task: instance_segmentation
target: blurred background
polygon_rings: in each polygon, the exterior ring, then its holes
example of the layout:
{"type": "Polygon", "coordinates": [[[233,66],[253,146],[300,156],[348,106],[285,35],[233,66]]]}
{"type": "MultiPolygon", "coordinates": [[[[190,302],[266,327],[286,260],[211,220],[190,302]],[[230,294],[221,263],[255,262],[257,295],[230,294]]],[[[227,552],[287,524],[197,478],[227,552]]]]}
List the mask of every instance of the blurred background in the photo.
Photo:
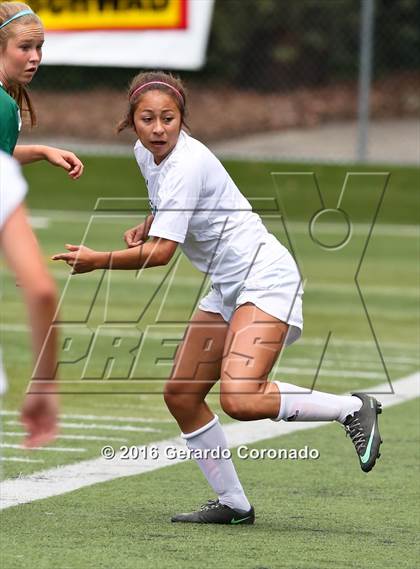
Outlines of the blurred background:
{"type": "MultiPolygon", "coordinates": [[[[223,158],[287,159],[340,161],[367,161],[419,164],[420,60],[420,0],[275,0],[215,0],[205,65],[195,71],[175,70],[185,80],[189,94],[189,121],[193,135],[209,145],[223,158]]],[[[102,66],[42,65],[31,86],[39,120],[36,130],[25,129],[23,140],[54,140],[83,150],[125,152],[134,139],[133,133],[115,134],[115,125],[124,114],[126,92],[129,81],[140,69],[102,66]]],[[[198,4],[208,0],[189,0],[198,4]]]]}

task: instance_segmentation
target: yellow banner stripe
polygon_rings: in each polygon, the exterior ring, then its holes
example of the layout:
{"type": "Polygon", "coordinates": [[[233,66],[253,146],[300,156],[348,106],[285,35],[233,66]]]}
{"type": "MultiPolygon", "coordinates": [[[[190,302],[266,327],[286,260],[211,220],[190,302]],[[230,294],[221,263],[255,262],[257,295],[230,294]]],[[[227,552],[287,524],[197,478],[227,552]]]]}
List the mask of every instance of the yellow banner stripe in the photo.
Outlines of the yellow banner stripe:
{"type": "Polygon", "coordinates": [[[124,0],[35,0],[30,2],[31,6],[41,19],[47,31],[66,31],[135,29],[181,29],[186,27],[187,4],[189,0],[140,0],[134,1],[124,0]]]}

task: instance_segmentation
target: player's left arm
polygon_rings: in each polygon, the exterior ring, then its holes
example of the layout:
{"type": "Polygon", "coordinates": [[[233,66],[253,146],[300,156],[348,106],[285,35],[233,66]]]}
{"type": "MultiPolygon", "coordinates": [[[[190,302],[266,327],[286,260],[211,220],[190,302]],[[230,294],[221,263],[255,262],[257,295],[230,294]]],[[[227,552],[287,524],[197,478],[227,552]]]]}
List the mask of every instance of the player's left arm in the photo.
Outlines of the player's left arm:
{"type": "Polygon", "coordinates": [[[87,247],[68,244],[66,246],[69,252],[57,254],[52,257],[53,260],[64,260],[72,269],[73,274],[84,273],[99,269],[116,269],[129,270],[166,265],[172,258],[176,250],[178,243],[171,240],[157,237],[153,237],[147,242],[139,246],[117,251],[106,252],[96,251],[87,247]]]}
{"type": "Polygon", "coordinates": [[[41,160],[46,160],[51,164],[62,168],[67,171],[69,176],[73,179],[78,179],[83,173],[84,166],[80,159],[72,152],[58,148],[42,145],[16,145],[13,155],[22,165],[27,164],[41,160]]]}

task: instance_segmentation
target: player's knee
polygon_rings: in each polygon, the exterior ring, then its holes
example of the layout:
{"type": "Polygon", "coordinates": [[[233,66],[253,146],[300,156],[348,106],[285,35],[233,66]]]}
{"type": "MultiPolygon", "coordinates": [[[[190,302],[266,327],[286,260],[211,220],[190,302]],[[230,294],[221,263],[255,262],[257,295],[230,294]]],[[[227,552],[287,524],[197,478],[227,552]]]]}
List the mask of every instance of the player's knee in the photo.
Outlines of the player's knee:
{"type": "Polygon", "coordinates": [[[225,394],[221,394],[220,401],[223,411],[231,417],[237,420],[247,420],[249,413],[248,405],[245,400],[245,397],[237,394],[223,393],[225,394]]]}
{"type": "Polygon", "coordinates": [[[165,386],[164,391],[164,400],[168,408],[172,413],[175,412],[179,413],[184,411],[187,412],[191,407],[191,395],[185,393],[177,387],[175,381],[168,381],[165,386]]]}
{"type": "Polygon", "coordinates": [[[172,386],[171,382],[167,382],[165,385],[163,394],[165,403],[170,410],[172,406],[173,406],[176,398],[177,394],[176,390],[172,386]]]}
{"type": "Polygon", "coordinates": [[[40,279],[32,284],[30,287],[26,287],[27,294],[32,300],[41,305],[51,305],[55,304],[56,300],[56,287],[54,282],[49,275],[45,275],[44,278],[40,279]]]}

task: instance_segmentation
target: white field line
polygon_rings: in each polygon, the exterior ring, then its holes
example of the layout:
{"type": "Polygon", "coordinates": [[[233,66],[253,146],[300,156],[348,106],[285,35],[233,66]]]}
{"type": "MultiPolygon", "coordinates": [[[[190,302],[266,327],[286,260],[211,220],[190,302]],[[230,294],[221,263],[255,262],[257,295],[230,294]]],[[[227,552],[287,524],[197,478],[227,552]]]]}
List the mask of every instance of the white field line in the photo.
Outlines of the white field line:
{"type": "MultiPolygon", "coordinates": [[[[328,365],[323,368],[320,373],[325,377],[337,377],[350,378],[352,377],[366,379],[383,379],[383,373],[366,371],[346,371],[326,368],[332,366],[334,360],[330,360],[328,365]]],[[[311,368],[284,366],[281,366],[279,369],[282,373],[294,375],[313,375],[315,369],[311,368]]],[[[123,328],[122,335],[129,337],[133,336],[138,337],[141,332],[132,332],[123,328]]],[[[317,339],[310,341],[302,339],[300,342],[312,345],[321,345],[321,341],[317,339]]],[[[114,336],[118,328],[113,328],[108,331],[104,330],[100,333],[104,335],[114,336]]],[[[294,361],[301,363],[310,362],[316,367],[318,362],[306,359],[295,359],[294,361]]],[[[401,358],[394,359],[391,357],[386,357],[386,362],[390,364],[401,362],[401,358]]],[[[27,328],[21,330],[21,325],[9,325],[13,330],[19,332],[27,331],[27,328]]],[[[84,384],[103,383],[103,379],[97,380],[85,380],[84,384]]],[[[73,384],[81,380],[61,380],[60,384],[73,384]]],[[[121,379],[109,379],[106,384],[115,383],[121,383],[121,379]]],[[[348,344],[361,345],[365,345],[361,341],[349,341],[348,344]]],[[[162,338],[162,333],[156,334],[151,333],[148,337],[162,338]]],[[[337,345],[347,345],[346,341],[331,341],[337,345]]],[[[418,364],[419,359],[410,359],[409,363],[418,364]]],[[[404,344],[392,344],[388,344],[396,347],[400,345],[406,347],[404,344]]],[[[156,422],[170,422],[170,420],[156,420],[156,422]]],[[[91,335],[91,330],[86,327],[86,333],[91,335]]],[[[1,330],[9,326],[0,326],[1,330]]],[[[126,381],[139,381],[134,379],[129,379],[126,381]]],[[[380,343],[385,347],[388,343],[380,343]]],[[[365,361],[361,359],[359,363],[365,361]]],[[[145,382],[150,382],[148,378],[145,382]]],[[[132,419],[136,421],[142,419],[132,419]]],[[[78,330],[78,334],[82,331],[78,330]]],[[[343,363],[342,359],[339,363],[343,363]]]]}
{"type": "MultiPolygon", "coordinates": [[[[384,373],[364,371],[346,371],[331,369],[327,370],[322,367],[319,373],[320,377],[335,377],[350,378],[373,379],[383,379],[384,373]]],[[[274,373],[278,373],[301,376],[313,376],[317,367],[315,363],[313,368],[290,367],[279,365],[274,373]]],[[[133,379],[124,380],[118,379],[106,379],[106,385],[125,384],[140,384],[149,383],[153,381],[155,385],[166,383],[166,379],[153,379],[149,378],[145,379],[133,379]]],[[[89,380],[72,379],[68,380],[60,380],[60,385],[72,385],[76,384],[91,385],[95,385],[104,384],[104,380],[100,379],[96,380],[89,380]]],[[[40,380],[41,384],[45,380],[40,380]]]]}
{"type": "MultiPolygon", "coordinates": [[[[394,286],[371,285],[360,283],[361,288],[363,295],[372,294],[376,296],[393,297],[401,298],[403,296],[417,298],[418,294],[418,289],[414,286],[403,286],[398,287],[394,286]]],[[[357,296],[358,294],[355,284],[335,283],[322,283],[308,281],[305,287],[305,292],[308,294],[316,292],[327,293],[332,293],[357,296]]],[[[139,286],[153,284],[157,285],[161,283],[162,277],[143,273],[140,278],[136,277],[135,273],[129,273],[125,272],[119,273],[114,272],[111,280],[115,283],[121,283],[136,284],[139,286]]],[[[185,276],[179,276],[175,281],[175,285],[194,288],[198,291],[199,288],[202,284],[203,279],[185,276]]],[[[55,264],[49,271],[56,280],[67,280],[70,276],[69,269],[57,269],[55,264]]],[[[84,280],[94,280],[99,278],[93,273],[88,273],[83,276],[84,280]]],[[[72,278],[80,279],[80,276],[75,275],[72,278]]],[[[205,293],[203,290],[203,297],[205,293]]]]}
{"type": "MultiPolygon", "coordinates": [[[[163,276],[146,274],[142,273],[140,277],[137,277],[133,269],[132,273],[125,272],[121,273],[115,272],[112,273],[111,281],[114,283],[121,283],[135,285],[139,287],[153,284],[158,285],[163,281],[163,276]]],[[[174,286],[191,287],[196,288],[198,292],[203,280],[203,279],[185,276],[178,276],[174,282],[174,286]]],[[[69,279],[70,275],[69,269],[58,269],[56,262],[49,270],[52,276],[57,280],[65,280],[69,279]]],[[[83,280],[98,280],[97,274],[91,273],[87,273],[83,276],[83,280]]],[[[80,280],[80,275],[73,275],[71,278],[80,280]]],[[[415,287],[406,287],[410,289],[415,287]]],[[[46,261],[50,261],[49,257],[46,261]]]]}
{"type": "MultiPolygon", "coordinates": [[[[96,404],[94,403],[90,406],[95,409],[100,409],[102,410],[106,408],[111,409],[133,409],[138,410],[141,405],[146,404],[148,410],[160,412],[164,413],[169,417],[169,412],[165,406],[165,405],[162,399],[161,405],[150,405],[151,400],[155,401],[157,395],[161,395],[160,393],[156,393],[149,396],[142,395],[138,395],[139,401],[135,404],[122,404],[100,403],[96,404]]],[[[160,419],[159,422],[172,422],[172,419],[160,419]]]]}
{"type": "MultiPolygon", "coordinates": [[[[87,449],[83,448],[61,447],[49,447],[46,446],[42,447],[34,447],[33,450],[43,451],[62,452],[86,452],[87,449]]],[[[17,449],[24,450],[28,450],[23,445],[15,444],[1,443],[0,446],[2,448],[17,449]]]]}
{"type": "Polygon", "coordinates": [[[136,404],[118,404],[104,403],[92,404],[91,408],[102,410],[100,411],[115,409],[121,411],[121,409],[126,409],[130,411],[137,410],[142,406],[147,406],[147,409],[154,412],[161,412],[166,418],[159,420],[159,423],[172,423],[173,425],[173,420],[169,418],[170,414],[163,400],[162,395],[159,391],[155,393],[150,395],[147,399],[143,399],[136,404]],[[151,405],[150,402],[158,403],[158,405],[151,405]]]}
{"type": "Polygon", "coordinates": [[[65,419],[98,420],[107,420],[112,421],[123,422],[130,421],[128,422],[151,423],[173,423],[173,419],[144,418],[146,417],[115,417],[111,415],[95,415],[91,414],[87,415],[80,414],[64,414],[59,416],[65,419]]]}
{"type": "MultiPolygon", "coordinates": [[[[369,341],[365,340],[358,340],[334,338],[334,335],[330,340],[331,345],[348,348],[350,346],[355,346],[363,348],[370,347],[376,352],[376,347],[373,338],[369,338],[369,341]]],[[[416,345],[412,345],[402,342],[379,341],[379,345],[382,347],[413,350],[417,353],[420,353],[419,347],[416,345]]],[[[319,346],[325,346],[326,340],[326,336],[324,337],[308,337],[299,339],[299,344],[319,346]]]]}
{"type": "MultiPolygon", "coordinates": [[[[420,230],[419,226],[411,224],[396,224],[378,223],[373,226],[373,239],[375,236],[390,237],[417,238],[420,236],[420,230]]],[[[293,236],[293,233],[307,234],[309,231],[309,222],[299,221],[286,221],[288,230],[293,236]]],[[[322,225],[322,232],[330,234],[341,234],[344,226],[340,223],[328,222],[322,225]]],[[[352,223],[352,231],[354,235],[366,235],[371,228],[371,224],[361,223],[352,223]]],[[[270,215],[267,220],[263,214],[262,217],[268,227],[282,229],[281,220],[270,223],[270,215]]]]}
{"type": "MultiPolygon", "coordinates": [[[[417,298],[418,294],[418,288],[414,286],[394,286],[367,284],[360,283],[361,289],[363,294],[374,294],[375,296],[394,297],[400,298],[405,297],[417,298]]],[[[333,293],[358,296],[357,288],[354,283],[330,283],[314,282],[308,281],[304,290],[308,294],[315,292],[327,293],[333,293]]],[[[154,284],[159,285],[162,281],[163,277],[159,275],[147,273],[142,273],[139,278],[133,270],[131,273],[125,272],[120,273],[116,272],[112,273],[111,279],[113,283],[126,283],[139,286],[154,284]]],[[[203,282],[203,277],[182,276],[178,276],[175,281],[175,285],[199,289],[203,282]]],[[[71,276],[68,269],[60,269],[55,265],[50,268],[50,272],[56,280],[66,280],[71,276]]],[[[94,273],[83,275],[83,280],[98,280],[98,276],[94,273]]],[[[80,279],[79,275],[71,277],[76,279],[80,279]]],[[[47,257],[46,262],[51,261],[47,257]]]]}
{"type": "MultiPolygon", "coordinates": [[[[154,460],[150,458],[127,461],[121,459],[121,453],[117,453],[116,458],[110,461],[100,458],[83,461],[68,465],[38,472],[18,479],[12,479],[6,480],[0,484],[0,509],[6,508],[70,492],[80,488],[124,477],[146,473],[181,462],[181,459],[170,460],[165,454],[165,449],[170,446],[180,450],[185,448],[185,442],[179,437],[148,444],[157,447],[159,458],[154,460]]],[[[231,448],[293,433],[299,431],[316,428],[330,423],[315,422],[311,423],[305,422],[275,423],[269,420],[247,422],[238,422],[225,425],[224,429],[231,448]]],[[[420,372],[416,372],[393,383],[394,393],[389,393],[389,387],[388,383],[378,385],[369,392],[373,393],[383,392],[380,399],[384,407],[390,407],[410,400],[420,396],[420,372]]]]}
{"type": "MultiPolygon", "coordinates": [[[[358,378],[369,379],[384,379],[384,373],[371,372],[365,371],[351,371],[333,370],[329,370],[322,368],[321,369],[318,375],[328,377],[358,378]]],[[[299,375],[313,376],[316,369],[316,365],[312,368],[289,367],[280,365],[277,371],[282,374],[299,375]]]]}
{"type": "MultiPolygon", "coordinates": [[[[82,423],[60,422],[59,427],[61,429],[72,429],[105,430],[121,431],[134,432],[152,432],[157,433],[162,432],[158,429],[155,429],[147,427],[138,427],[131,425],[111,425],[95,423],[82,423]]],[[[5,425],[21,425],[20,421],[12,420],[3,421],[5,425]]]]}
{"type": "Polygon", "coordinates": [[[37,229],[47,229],[49,226],[49,219],[48,217],[36,216],[29,216],[29,221],[32,228],[37,229]]]}
{"type": "MultiPolygon", "coordinates": [[[[362,340],[348,340],[332,337],[331,344],[335,346],[341,346],[345,347],[354,346],[365,348],[368,346],[376,352],[376,347],[373,342],[373,338],[362,340]]],[[[120,328],[110,325],[111,330],[103,329],[101,333],[104,335],[114,336],[115,333],[119,333],[123,336],[130,338],[137,338],[142,330],[135,331],[128,328],[120,328]]],[[[410,350],[420,353],[419,347],[413,343],[412,345],[402,342],[385,342],[379,341],[381,347],[410,350]]],[[[30,328],[25,324],[0,324],[0,332],[20,332],[24,333],[29,332],[30,328]]],[[[299,338],[299,345],[318,346],[325,346],[326,337],[299,338]]],[[[77,330],[77,334],[91,334],[93,330],[92,331],[86,323],[86,329],[82,331],[79,327],[77,330]]],[[[162,339],[162,334],[153,332],[148,335],[151,338],[162,339]]],[[[69,326],[69,332],[74,324],[78,324],[78,322],[68,322],[63,325],[63,329],[66,330],[66,326],[69,326]]],[[[188,324],[185,322],[180,322],[181,325],[188,324]]],[[[172,323],[167,330],[171,330],[172,323]]]]}
{"type": "MultiPolygon", "coordinates": [[[[366,341],[362,340],[342,339],[332,337],[330,344],[336,346],[340,346],[348,348],[351,346],[356,346],[365,348],[368,346],[376,351],[376,347],[372,338],[366,341]]],[[[110,324],[110,330],[103,329],[100,334],[114,336],[115,333],[119,333],[123,336],[137,338],[142,331],[141,329],[131,330],[128,328],[119,328],[110,324]]],[[[381,347],[409,350],[414,351],[420,355],[420,350],[417,345],[412,345],[402,342],[379,341],[381,347]]],[[[30,330],[28,326],[23,324],[4,323],[0,325],[0,332],[11,332],[26,333],[30,330]]],[[[303,345],[324,346],[326,341],[326,337],[308,337],[299,339],[299,345],[303,345]]],[[[92,330],[87,323],[84,331],[79,326],[76,334],[92,334],[92,330]]],[[[162,340],[162,333],[149,332],[148,337],[162,340]]],[[[68,325],[68,332],[71,332],[73,324],[80,324],[77,322],[69,322],[62,325],[64,331],[68,325]]],[[[167,329],[170,331],[174,325],[170,324],[167,329]]],[[[180,322],[179,325],[186,325],[186,322],[180,322]]]]}
{"type": "Polygon", "coordinates": [[[1,459],[1,462],[7,461],[14,462],[34,463],[44,463],[45,461],[41,459],[31,459],[23,457],[4,457],[4,455],[1,459]]]}
{"type": "MultiPolygon", "coordinates": [[[[64,440],[79,440],[94,441],[117,442],[127,442],[127,439],[122,438],[101,436],[83,435],[70,435],[60,434],[57,436],[57,440],[63,439],[64,440]]],[[[23,431],[19,432],[4,432],[0,435],[3,437],[7,436],[14,437],[23,437],[25,433],[23,431]]]]}
{"type": "MultiPolygon", "coordinates": [[[[400,348],[416,351],[419,355],[415,358],[398,356],[388,356],[385,358],[387,363],[397,363],[418,365],[420,361],[420,351],[418,347],[413,346],[411,347],[402,343],[393,343],[381,342],[380,346],[400,348]]],[[[16,332],[20,332],[24,333],[30,331],[26,325],[18,324],[4,324],[0,326],[0,331],[16,332]]],[[[109,332],[103,329],[102,334],[112,336],[120,330],[123,335],[130,337],[139,337],[139,333],[124,329],[113,328],[109,332]]],[[[307,358],[288,358],[286,362],[297,364],[311,364],[318,365],[318,360],[307,358]]],[[[359,341],[345,341],[332,339],[332,343],[338,346],[344,346],[348,347],[352,345],[359,346],[366,346],[366,343],[359,341]]],[[[299,340],[300,344],[319,346],[326,342],[319,338],[303,338],[299,340]]],[[[364,358],[359,355],[357,360],[359,368],[361,362],[368,367],[371,365],[377,366],[378,362],[364,358]]],[[[343,367],[355,365],[352,360],[344,359],[340,358],[340,363],[343,367]]],[[[338,359],[331,356],[329,360],[324,364],[329,367],[338,359]]],[[[133,418],[132,420],[150,422],[155,422],[154,419],[133,418]]],[[[162,338],[162,334],[155,334],[151,333],[150,337],[162,338]]],[[[86,335],[92,331],[86,327],[86,335]]],[[[161,422],[161,420],[156,419],[156,422],[161,422]]],[[[77,334],[81,333],[80,329],[77,334]]],[[[74,416],[70,418],[78,418],[74,416]]],[[[114,417],[109,418],[114,420],[114,417]]]]}
{"type": "MultiPolygon", "coordinates": [[[[120,213],[99,211],[90,213],[83,211],[45,210],[31,210],[31,218],[42,218],[42,222],[64,222],[87,223],[94,217],[96,223],[118,223],[123,220],[133,220],[141,215],[144,217],[144,213],[135,210],[131,213],[120,213]]],[[[397,237],[419,237],[419,229],[417,225],[403,224],[395,224],[379,223],[374,226],[374,235],[397,237]]],[[[307,222],[295,221],[288,221],[287,225],[289,232],[307,233],[309,225],[307,222]]],[[[341,234],[343,228],[341,223],[325,222],[322,226],[322,231],[326,233],[336,234],[337,233],[341,234]]],[[[372,225],[364,223],[352,223],[353,234],[357,235],[360,234],[365,235],[370,229],[372,225]]],[[[263,213],[262,217],[270,228],[274,226],[282,228],[280,217],[273,224],[273,213],[265,216],[263,213]]]]}
{"type": "MultiPolygon", "coordinates": [[[[338,363],[343,368],[350,368],[357,367],[359,370],[362,366],[365,369],[377,369],[381,364],[379,360],[377,361],[365,359],[357,357],[357,360],[353,360],[331,356],[328,360],[323,362],[323,366],[327,368],[331,368],[338,363]]],[[[390,357],[386,359],[388,363],[401,364],[397,367],[408,367],[412,364],[418,366],[420,363],[420,358],[412,358],[390,357]]],[[[287,357],[285,363],[294,365],[298,367],[301,365],[312,365],[317,366],[320,359],[310,358],[287,357]]]]}
{"type": "MultiPolygon", "coordinates": [[[[100,420],[105,420],[121,422],[125,422],[154,423],[160,423],[164,422],[173,424],[173,420],[169,419],[162,420],[155,418],[133,417],[118,417],[110,415],[76,414],[60,414],[61,419],[100,420]]],[[[19,415],[19,411],[9,410],[1,410],[0,415],[8,416],[12,416],[19,415]]]]}

